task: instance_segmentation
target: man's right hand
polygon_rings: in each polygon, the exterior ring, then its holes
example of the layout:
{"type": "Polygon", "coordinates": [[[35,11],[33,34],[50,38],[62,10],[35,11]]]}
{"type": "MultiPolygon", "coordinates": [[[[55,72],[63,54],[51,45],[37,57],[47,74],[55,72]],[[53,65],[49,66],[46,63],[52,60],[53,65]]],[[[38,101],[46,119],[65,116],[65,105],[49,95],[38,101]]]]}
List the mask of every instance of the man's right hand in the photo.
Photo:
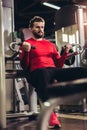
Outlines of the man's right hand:
{"type": "Polygon", "coordinates": [[[31,44],[27,42],[23,42],[22,47],[24,51],[29,52],[31,49],[31,44]]]}

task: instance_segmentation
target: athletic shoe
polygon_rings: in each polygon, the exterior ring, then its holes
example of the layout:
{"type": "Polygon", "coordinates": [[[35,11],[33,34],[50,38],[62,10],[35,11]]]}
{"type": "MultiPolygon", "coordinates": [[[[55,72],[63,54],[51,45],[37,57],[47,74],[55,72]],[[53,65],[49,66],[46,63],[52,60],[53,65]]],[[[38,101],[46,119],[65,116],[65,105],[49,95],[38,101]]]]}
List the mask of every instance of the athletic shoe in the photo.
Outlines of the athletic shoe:
{"type": "Polygon", "coordinates": [[[52,128],[50,129],[56,128],[60,128],[61,126],[61,124],[59,120],[58,119],[57,115],[53,112],[52,112],[49,120],[49,124],[48,128],[52,128]]]}

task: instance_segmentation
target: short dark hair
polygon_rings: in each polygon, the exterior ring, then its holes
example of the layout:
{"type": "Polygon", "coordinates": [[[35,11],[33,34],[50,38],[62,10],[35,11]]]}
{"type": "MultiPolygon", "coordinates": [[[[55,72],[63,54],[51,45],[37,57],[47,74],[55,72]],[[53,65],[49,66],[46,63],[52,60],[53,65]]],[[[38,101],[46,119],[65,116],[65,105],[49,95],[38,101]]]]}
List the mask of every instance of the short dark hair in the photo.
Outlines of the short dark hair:
{"type": "Polygon", "coordinates": [[[29,25],[29,27],[32,28],[33,26],[34,22],[44,22],[45,24],[45,20],[41,17],[39,16],[35,16],[30,20],[29,25]]]}

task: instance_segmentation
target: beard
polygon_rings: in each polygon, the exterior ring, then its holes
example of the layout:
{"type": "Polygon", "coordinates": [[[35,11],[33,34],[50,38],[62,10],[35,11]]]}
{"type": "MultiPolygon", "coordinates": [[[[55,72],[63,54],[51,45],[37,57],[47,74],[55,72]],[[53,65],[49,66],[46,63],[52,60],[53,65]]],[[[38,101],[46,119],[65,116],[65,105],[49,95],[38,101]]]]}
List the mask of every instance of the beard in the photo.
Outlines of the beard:
{"type": "Polygon", "coordinates": [[[43,38],[44,37],[44,33],[42,32],[37,32],[33,31],[32,34],[33,32],[34,37],[38,39],[39,38],[43,38]]]}

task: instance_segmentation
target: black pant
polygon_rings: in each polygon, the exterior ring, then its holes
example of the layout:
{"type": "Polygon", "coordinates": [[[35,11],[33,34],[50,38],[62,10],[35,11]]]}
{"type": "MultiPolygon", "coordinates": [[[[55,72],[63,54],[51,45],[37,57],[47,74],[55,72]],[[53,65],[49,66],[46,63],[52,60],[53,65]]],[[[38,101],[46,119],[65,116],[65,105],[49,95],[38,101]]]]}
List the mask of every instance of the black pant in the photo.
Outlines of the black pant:
{"type": "Polygon", "coordinates": [[[30,74],[30,81],[32,85],[36,88],[37,93],[42,100],[45,100],[47,97],[46,88],[49,86],[47,85],[51,83],[53,79],[55,79],[59,82],[66,81],[68,81],[81,78],[86,78],[87,76],[87,68],[85,67],[79,67],[69,68],[65,68],[59,69],[55,67],[56,68],[52,68],[48,67],[49,68],[44,68],[38,69],[34,71],[31,73],[30,74]]]}

